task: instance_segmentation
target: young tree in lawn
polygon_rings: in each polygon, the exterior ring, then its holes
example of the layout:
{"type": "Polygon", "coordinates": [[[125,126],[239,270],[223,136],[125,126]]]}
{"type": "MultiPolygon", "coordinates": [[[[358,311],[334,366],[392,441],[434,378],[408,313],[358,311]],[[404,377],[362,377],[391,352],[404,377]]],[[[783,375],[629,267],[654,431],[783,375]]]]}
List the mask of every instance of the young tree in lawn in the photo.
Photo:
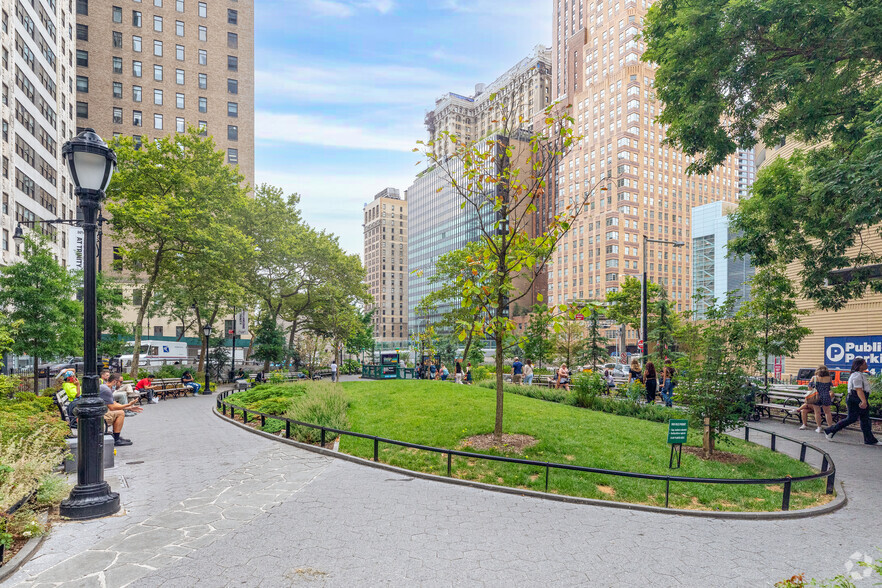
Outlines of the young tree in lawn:
{"type": "Polygon", "coordinates": [[[371,347],[373,343],[373,332],[372,317],[375,311],[362,312],[361,310],[356,310],[358,321],[356,329],[346,342],[346,346],[347,352],[351,355],[355,355],[361,359],[363,351],[371,347]]]}
{"type": "Polygon", "coordinates": [[[601,313],[602,309],[596,302],[589,305],[590,310],[589,314],[585,315],[585,321],[587,333],[583,355],[593,369],[609,358],[609,353],[607,349],[607,338],[603,336],[601,324],[600,322],[603,317],[601,313]]]}
{"type": "Polygon", "coordinates": [[[253,342],[253,347],[252,356],[257,359],[265,362],[264,369],[265,373],[269,371],[270,363],[280,363],[285,357],[286,349],[283,331],[279,326],[274,318],[268,313],[264,313],[260,321],[260,326],[255,335],[253,342]]]}
{"type": "Polygon", "coordinates": [[[583,320],[567,319],[556,322],[553,326],[555,333],[555,338],[557,354],[571,370],[573,366],[573,360],[583,357],[586,349],[585,340],[585,324],[583,320]]]}
{"type": "Polygon", "coordinates": [[[6,309],[6,326],[15,330],[15,339],[10,349],[17,354],[26,354],[32,357],[34,366],[33,385],[35,394],[39,389],[39,359],[49,360],[60,356],[83,354],[82,304],[75,300],[76,290],[76,278],[58,263],[42,240],[27,236],[22,246],[23,261],[0,268],[0,307],[6,309]]]}
{"type": "MultiPolygon", "coordinates": [[[[500,440],[503,433],[503,366],[507,335],[516,329],[508,314],[509,305],[541,302],[541,295],[531,300],[531,287],[538,275],[544,272],[557,244],[586,204],[598,194],[599,185],[586,187],[586,198],[579,197],[550,218],[540,231],[536,230],[538,206],[546,193],[548,179],[557,172],[557,165],[579,139],[574,132],[575,121],[566,110],[552,104],[545,111],[544,127],[531,134],[525,130],[525,121],[518,114],[518,103],[505,104],[492,94],[489,106],[496,129],[485,138],[475,142],[467,141],[450,132],[439,132],[439,141],[448,141],[454,150],[451,158],[435,150],[432,142],[420,143],[429,164],[437,168],[461,202],[463,214],[473,221],[480,235],[467,260],[469,270],[457,278],[463,305],[474,312],[472,323],[480,334],[493,340],[495,349],[496,379],[496,406],[494,437],[500,440]]],[[[462,329],[459,336],[464,339],[467,333],[462,329]]]]}
{"type": "MultiPolygon", "coordinates": [[[[605,314],[607,318],[614,321],[620,325],[625,325],[639,332],[641,325],[642,303],[641,305],[642,285],[641,280],[627,275],[622,283],[621,282],[617,291],[606,293],[606,299],[607,305],[605,309],[605,314]]],[[[648,330],[652,330],[654,309],[656,302],[662,294],[662,289],[660,285],[648,280],[647,284],[648,318],[649,322],[648,330]]]]}
{"type": "Polygon", "coordinates": [[[882,200],[879,196],[882,179],[882,86],[879,82],[882,69],[882,23],[877,2],[832,2],[825,0],[739,2],[660,0],[650,8],[643,31],[647,46],[642,58],[657,65],[654,90],[664,108],[656,121],[667,128],[668,144],[695,158],[687,170],[705,174],[740,149],[749,149],[760,141],[769,146],[796,139],[812,150],[773,162],[758,173],[751,198],[743,199],[730,227],[741,234],[728,248],[739,255],[750,254],[755,266],[767,266],[779,260],[801,263],[800,292],[823,309],[835,309],[869,291],[882,292],[882,281],[872,279],[872,265],[882,263],[882,252],[865,246],[866,238],[882,228],[882,200]],[[855,267],[850,279],[828,280],[831,271],[855,267]]]}
{"type": "Polygon", "coordinates": [[[135,323],[135,339],[131,375],[137,375],[143,323],[156,291],[172,287],[186,276],[197,273],[208,281],[220,281],[229,267],[240,262],[242,256],[253,247],[242,230],[242,220],[247,200],[242,176],[225,162],[225,152],[217,150],[211,137],[203,137],[193,128],[189,132],[136,143],[132,138],[120,137],[112,142],[117,155],[118,168],[108,189],[106,209],[112,215],[111,224],[115,236],[121,243],[123,269],[129,272],[129,279],[140,286],[142,296],[135,323]]]}
{"type": "Polygon", "coordinates": [[[524,340],[522,344],[525,357],[536,361],[539,368],[553,356],[555,344],[551,328],[555,321],[554,316],[547,305],[542,303],[533,305],[529,318],[524,340]]]}
{"type": "Polygon", "coordinates": [[[805,336],[811,334],[811,330],[800,325],[800,317],[809,313],[798,308],[796,302],[796,293],[791,281],[785,274],[784,264],[776,263],[759,269],[751,280],[751,299],[742,305],[739,312],[752,321],[755,335],[748,343],[763,363],[764,386],[768,389],[769,356],[790,356],[799,350],[800,343],[805,336]]]}
{"type": "Polygon", "coordinates": [[[679,320],[672,301],[668,299],[665,291],[661,289],[660,296],[653,306],[653,314],[652,329],[648,334],[647,350],[650,342],[654,348],[647,353],[653,358],[657,366],[664,366],[667,360],[673,361],[681,355],[674,350],[675,340],[675,334],[678,330],[679,320]]]}
{"type": "Polygon", "coordinates": [[[681,357],[677,362],[679,378],[677,393],[686,407],[695,425],[707,427],[702,449],[706,457],[710,457],[714,450],[716,441],[725,437],[725,432],[742,424],[746,414],[746,396],[749,390],[748,375],[756,369],[758,361],[756,355],[749,345],[749,340],[755,336],[753,323],[742,314],[733,312],[735,303],[734,298],[730,295],[720,307],[713,300],[708,306],[701,321],[690,321],[683,326],[684,338],[690,342],[690,353],[681,357]]]}

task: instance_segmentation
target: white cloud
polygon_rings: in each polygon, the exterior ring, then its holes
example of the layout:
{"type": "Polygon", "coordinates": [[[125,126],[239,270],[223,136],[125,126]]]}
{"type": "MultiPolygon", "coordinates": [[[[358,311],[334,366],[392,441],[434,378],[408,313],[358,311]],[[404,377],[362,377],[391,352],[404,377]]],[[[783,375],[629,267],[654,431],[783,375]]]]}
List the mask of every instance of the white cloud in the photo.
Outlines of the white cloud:
{"type": "Polygon", "coordinates": [[[358,173],[309,174],[289,173],[258,169],[255,174],[258,183],[267,183],[281,187],[288,193],[298,193],[301,197],[301,208],[305,219],[311,226],[331,232],[339,237],[341,246],[350,253],[363,254],[363,206],[372,199],[374,195],[387,187],[397,187],[403,193],[413,180],[413,176],[403,175],[399,176],[358,173]]]}
{"type": "Polygon", "coordinates": [[[255,115],[255,137],[257,141],[284,143],[293,143],[344,148],[409,152],[416,146],[416,141],[424,138],[424,131],[418,123],[399,127],[385,126],[377,128],[366,125],[342,122],[326,116],[258,111],[255,115]]]}

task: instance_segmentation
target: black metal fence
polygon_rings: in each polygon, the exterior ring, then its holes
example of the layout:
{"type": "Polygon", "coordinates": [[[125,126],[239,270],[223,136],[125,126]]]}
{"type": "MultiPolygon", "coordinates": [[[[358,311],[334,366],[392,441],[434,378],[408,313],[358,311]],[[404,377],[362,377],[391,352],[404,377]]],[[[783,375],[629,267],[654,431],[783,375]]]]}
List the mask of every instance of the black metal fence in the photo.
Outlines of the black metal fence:
{"type": "Polygon", "coordinates": [[[447,455],[447,476],[452,478],[453,456],[541,467],[545,469],[545,492],[548,492],[551,470],[564,470],[665,482],[665,507],[669,508],[670,482],[685,483],[712,484],[783,485],[783,493],[781,511],[789,511],[792,485],[796,483],[826,478],[826,494],[832,494],[834,490],[835,466],[829,454],[816,446],[772,432],[745,425],[745,440],[750,441],[750,431],[771,435],[770,449],[777,452],[777,440],[784,440],[800,446],[800,461],[805,462],[809,448],[822,457],[821,472],[812,475],[793,477],[753,479],[733,478],[703,478],[629,472],[558,463],[483,454],[417,444],[303,422],[281,416],[267,414],[231,404],[225,400],[232,392],[228,391],[217,395],[217,408],[226,417],[228,410],[230,418],[235,418],[237,413],[241,415],[244,423],[249,423],[249,417],[260,418],[261,426],[265,426],[267,418],[285,422],[285,437],[290,438],[292,425],[320,430],[321,447],[325,446],[327,432],[373,441],[373,462],[379,462],[379,447],[381,443],[407,448],[447,455]]]}

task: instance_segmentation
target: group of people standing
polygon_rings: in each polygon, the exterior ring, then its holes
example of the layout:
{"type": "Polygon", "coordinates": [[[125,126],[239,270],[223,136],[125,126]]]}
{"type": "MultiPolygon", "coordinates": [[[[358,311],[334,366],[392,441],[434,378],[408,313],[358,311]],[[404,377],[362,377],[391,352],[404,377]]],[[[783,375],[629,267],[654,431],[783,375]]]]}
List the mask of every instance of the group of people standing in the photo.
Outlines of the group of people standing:
{"type": "Polygon", "coordinates": [[[674,390],[676,386],[675,375],[675,368],[668,362],[664,367],[660,378],[657,372],[655,365],[652,361],[647,361],[641,370],[638,360],[634,359],[631,363],[629,371],[629,383],[637,381],[644,385],[646,402],[650,404],[655,403],[657,395],[660,395],[665,405],[672,408],[673,402],[674,390]]]}
{"type": "MultiPolygon", "coordinates": [[[[436,364],[425,361],[417,368],[417,379],[424,379],[446,381],[450,376],[450,370],[443,362],[436,364]]],[[[454,379],[456,384],[472,384],[472,366],[469,361],[464,367],[461,359],[457,359],[454,368],[454,379]]]]}

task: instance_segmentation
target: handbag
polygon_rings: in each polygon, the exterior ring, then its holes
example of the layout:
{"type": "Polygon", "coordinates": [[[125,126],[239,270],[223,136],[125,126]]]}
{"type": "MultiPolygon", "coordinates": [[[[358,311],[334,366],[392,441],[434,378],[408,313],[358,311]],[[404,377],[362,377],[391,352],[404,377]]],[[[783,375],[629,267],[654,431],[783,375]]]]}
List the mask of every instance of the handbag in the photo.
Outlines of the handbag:
{"type": "Polygon", "coordinates": [[[819,400],[819,393],[816,391],[810,393],[806,396],[804,400],[806,404],[811,405],[818,404],[819,400]]]}

